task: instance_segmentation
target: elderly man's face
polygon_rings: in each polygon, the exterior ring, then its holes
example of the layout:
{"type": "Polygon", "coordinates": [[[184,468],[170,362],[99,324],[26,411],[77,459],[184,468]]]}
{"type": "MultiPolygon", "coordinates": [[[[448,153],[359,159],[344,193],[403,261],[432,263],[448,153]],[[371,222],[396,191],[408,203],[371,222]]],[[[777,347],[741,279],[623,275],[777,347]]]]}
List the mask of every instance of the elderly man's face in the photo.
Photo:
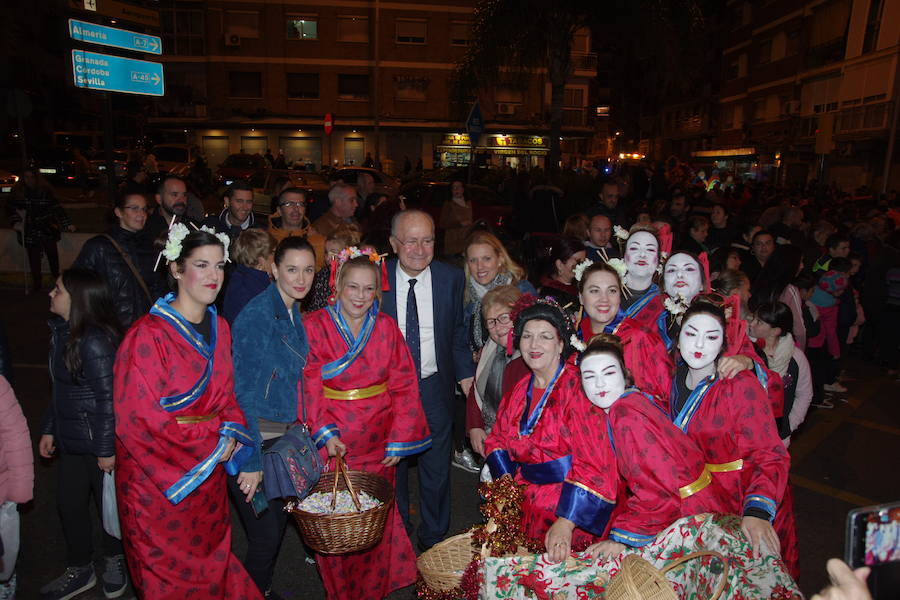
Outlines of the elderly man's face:
{"type": "Polygon", "coordinates": [[[599,215],[592,218],[589,227],[589,235],[591,243],[600,248],[605,248],[610,240],[612,232],[612,223],[607,216],[599,215]]]}
{"type": "Polygon", "coordinates": [[[334,200],[331,208],[331,212],[338,217],[345,219],[352,217],[357,209],[358,203],[356,194],[351,190],[347,190],[338,195],[334,200]]]}
{"type": "Polygon", "coordinates": [[[433,222],[427,215],[420,213],[410,213],[401,217],[396,225],[396,230],[390,238],[391,245],[398,258],[400,265],[409,276],[416,276],[427,268],[434,258],[435,235],[433,222]]]}
{"type": "Polygon", "coordinates": [[[282,193],[279,205],[279,211],[282,217],[284,227],[290,229],[297,229],[302,227],[303,221],[305,216],[306,206],[305,196],[303,194],[294,192],[282,193]]]}

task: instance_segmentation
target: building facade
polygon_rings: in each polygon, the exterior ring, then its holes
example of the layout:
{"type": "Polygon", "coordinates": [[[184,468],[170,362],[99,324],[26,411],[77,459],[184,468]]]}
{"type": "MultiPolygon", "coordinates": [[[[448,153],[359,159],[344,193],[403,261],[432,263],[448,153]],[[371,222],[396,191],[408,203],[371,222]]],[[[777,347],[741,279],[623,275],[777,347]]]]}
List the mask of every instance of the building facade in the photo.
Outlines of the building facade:
{"type": "MultiPolygon", "coordinates": [[[[377,0],[290,0],[286,2],[221,0],[198,2],[166,0],[160,3],[167,95],[152,106],[147,125],[200,146],[213,168],[231,153],[283,152],[288,163],[309,165],[317,169],[324,165],[362,164],[368,155],[379,160],[386,171],[400,173],[408,161],[412,167],[421,161],[423,168],[469,163],[472,148],[463,127],[469,108],[451,101],[452,72],[471,40],[475,0],[431,0],[427,2],[389,2],[377,0]],[[327,134],[324,125],[326,114],[332,118],[332,130],[327,134]]],[[[480,99],[487,130],[474,149],[481,163],[541,166],[548,150],[547,126],[550,91],[544,75],[537,72],[525,86],[499,83],[480,99]]],[[[590,33],[578,32],[573,49],[575,70],[566,89],[563,150],[571,159],[588,154],[595,121],[592,111],[592,82],[596,76],[596,55],[591,52],[590,33]]]]}

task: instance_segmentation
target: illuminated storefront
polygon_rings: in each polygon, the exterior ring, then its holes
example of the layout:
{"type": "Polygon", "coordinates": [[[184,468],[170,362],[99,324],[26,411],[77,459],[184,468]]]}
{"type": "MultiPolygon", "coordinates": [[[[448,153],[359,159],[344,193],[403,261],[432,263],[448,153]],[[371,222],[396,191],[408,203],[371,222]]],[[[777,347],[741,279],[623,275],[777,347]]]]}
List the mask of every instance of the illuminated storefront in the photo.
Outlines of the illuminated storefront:
{"type": "MultiPolygon", "coordinates": [[[[527,168],[544,166],[545,158],[549,151],[549,138],[545,136],[521,135],[488,134],[480,136],[478,145],[474,148],[477,164],[497,167],[507,165],[516,168],[523,165],[527,168]]],[[[472,149],[468,134],[452,133],[443,135],[435,147],[435,162],[441,166],[461,166],[470,164],[472,149]]]]}

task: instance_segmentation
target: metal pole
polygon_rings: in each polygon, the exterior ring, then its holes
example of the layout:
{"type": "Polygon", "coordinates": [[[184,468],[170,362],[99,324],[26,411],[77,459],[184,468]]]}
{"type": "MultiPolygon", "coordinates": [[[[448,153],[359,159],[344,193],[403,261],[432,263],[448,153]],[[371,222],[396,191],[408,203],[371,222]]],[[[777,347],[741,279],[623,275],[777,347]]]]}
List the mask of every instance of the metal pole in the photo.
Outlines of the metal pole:
{"type": "Polygon", "coordinates": [[[104,102],[104,129],[103,134],[107,184],[107,201],[110,206],[114,206],[116,189],[115,186],[115,164],[113,155],[114,149],[113,118],[111,93],[106,92],[104,102]]]}
{"type": "Polygon", "coordinates": [[[374,144],[376,165],[383,168],[380,158],[380,122],[379,118],[380,106],[380,4],[379,0],[375,0],[375,21],[374,44],[374,63],[375,63],[373,88],[374,96],[374,135],[375,139],[374,144]]]}

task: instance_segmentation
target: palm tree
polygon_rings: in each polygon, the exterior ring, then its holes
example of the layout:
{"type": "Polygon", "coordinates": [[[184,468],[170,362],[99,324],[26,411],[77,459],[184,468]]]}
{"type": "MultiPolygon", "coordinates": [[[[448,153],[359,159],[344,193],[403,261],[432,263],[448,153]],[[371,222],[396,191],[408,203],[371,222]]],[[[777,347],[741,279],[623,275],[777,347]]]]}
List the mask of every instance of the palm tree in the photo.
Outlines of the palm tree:
{"type": "Polygon", "coordinates": [[[538,69],[546,68],[551,89],[549,129],[550,143],[547,167],[551,177],[558,171],[565,85],[572,72],[571,48],[575,32],[584,27],[590,27],[595,35],[601,34],[618,36],[627,29],[635,37],[646,37],[655,41],[683,39],[682,32],[698,28],[703,22],[703,5],[715,0],[633,0],[629,2],[610,0],[484,0],[476,6],[472,42],[456,69],[454,79],[457,96],[460,100],[476,95],[482,89],[503,79],[526,80],[538,69]]]}

